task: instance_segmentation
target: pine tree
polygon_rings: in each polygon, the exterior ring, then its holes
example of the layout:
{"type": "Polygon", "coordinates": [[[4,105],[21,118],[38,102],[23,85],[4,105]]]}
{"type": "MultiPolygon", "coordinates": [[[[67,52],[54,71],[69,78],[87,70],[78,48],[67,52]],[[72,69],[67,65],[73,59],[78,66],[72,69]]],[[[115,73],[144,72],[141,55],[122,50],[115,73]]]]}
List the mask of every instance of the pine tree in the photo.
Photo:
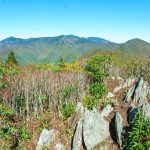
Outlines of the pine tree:
{"type": "Polygon", "coordinates": [[[6,64],[12,65],[13,64],[18,65],[18,63],[15,57],[14,51],[12,50],[11,50],[6,61],[6,64]]]}
{"type": "Polygon", "coordinates": [[[65,66],[65,62],[63,58],[64,57],[60,57],[58,65],[60,68],[64,68],[65,66]]]}

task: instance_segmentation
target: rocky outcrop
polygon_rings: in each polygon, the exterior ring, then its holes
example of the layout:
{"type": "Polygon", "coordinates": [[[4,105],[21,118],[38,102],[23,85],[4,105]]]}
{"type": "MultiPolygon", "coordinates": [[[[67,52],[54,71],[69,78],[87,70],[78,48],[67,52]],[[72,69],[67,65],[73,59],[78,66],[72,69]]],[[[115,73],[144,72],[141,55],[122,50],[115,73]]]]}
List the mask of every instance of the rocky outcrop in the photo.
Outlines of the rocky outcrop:
{"type": "Polygon", "coordinates": [[[106,117],[111,113],[113,109],[111,106],[112,105],[107,105],[103,110],[101,113],[94,109],[92,111],[85,109],[84,113],[83,118],[80,119],[77,125],[74,137],[73,142],[72,150],[79,150],[81,146],[81,145],[83,141],[87,150],[91,150],[93,148],[98,144],[109,137],[110,136],[109,127],[109,122],[108,122],[103,118],[106,117]],[[82,137],[83,135],[83,139],[82,137]]]}
{"type": "Polygon", "coordinates": [[[42,150],[43,146],[46,146],[51,142],[54,131],[52,130],[43,129],[41,135],[40,133],[40,137],[36,147],[36,150],[42,150]]]}
{"type": "Polygon", "coordinates": [[[135,84],[133,88],[132,86],[128,91],[126,95],[123,100],[126,102],[129,102],[130,101],[135,89],[135,84]]]}
{"type": "Polygon", "coordinates": [[[123,119],[121,115],[120,113],[119,115],[118,111],[115,116],[115,124],[116,134],[117,140],[120,146],[122,145],[122,139],[123,125],[123,119]]]}
{"type": "Polygon", "coordinates": [[[142,107],[142,110],[146,117],[150,117],[150,104],[148,103],[144,103],[142,107]]]}
{"type": "Polygon", "coordinates": [[[128,121],[130,124],[133,120],[134,122],[134,120],[136,116],[136,114],[139,110],[140,109],[134,106],[132,107],[130,107],[128,111],[128,121]]]}
{"type": "Polygon", "coordinates": [[[125,102],[129,102],[130,100],[139,107],[140,107],[147,101],[147,97],[149,92],[149,87],[146,81],[145,83],[143,80],[143,78],[139,78],[139,79],[135,84],[134,86],[129,89],[124,99],[125,102]]]}
{"type": "Polygon", "coordinates": [[[114,93],[115,93],[121,90],[122,89],[129,87],[137,80],[133,77],[130,78],[123,81],[121,79],[121,81],[120,85],[115,88],[113,92],[114,93]]]}
{"type": "Polygon", "coordinates": [[[86,110],[84,115],[83,128],[83,138],[85,145],[87,149],[88,150],[92,149],[93,148],[98,144],[109,137],[110,136],[109,127],[109,122],[108,122],[103,118],[106,117],[107,117],[113,109],[112,108],[110,105],[107,105],[100,114],[95,108],[93,111],[86,110]]]}
{"type": "Polygon", "coordinates": [[[78,121],[78,125],[77,123],[75,134],[73,140],[72,150],[80,150],[82,143],[82,129],[83,123],[83,119],[82,118],[78,121]]]}

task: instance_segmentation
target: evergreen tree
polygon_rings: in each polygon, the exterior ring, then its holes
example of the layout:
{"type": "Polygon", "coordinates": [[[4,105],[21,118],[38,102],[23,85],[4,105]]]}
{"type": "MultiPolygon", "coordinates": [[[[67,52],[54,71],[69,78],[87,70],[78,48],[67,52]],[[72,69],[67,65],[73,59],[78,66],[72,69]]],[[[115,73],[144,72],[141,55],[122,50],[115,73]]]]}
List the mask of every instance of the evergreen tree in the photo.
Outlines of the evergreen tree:
{"type": "Polygon", "coordinates": [[[65,62],[62,56],[59,60],[58,66],[61,68],[64,68],[65,66],[65,62]]]}
{"type": "Polygon", "coordinates": [[[6,61],[6,64],[10,64],[9,65],[13,64],[18,65],[18,63],[15,57],[14,51],[12,50],[11,50],[6,61]]]}

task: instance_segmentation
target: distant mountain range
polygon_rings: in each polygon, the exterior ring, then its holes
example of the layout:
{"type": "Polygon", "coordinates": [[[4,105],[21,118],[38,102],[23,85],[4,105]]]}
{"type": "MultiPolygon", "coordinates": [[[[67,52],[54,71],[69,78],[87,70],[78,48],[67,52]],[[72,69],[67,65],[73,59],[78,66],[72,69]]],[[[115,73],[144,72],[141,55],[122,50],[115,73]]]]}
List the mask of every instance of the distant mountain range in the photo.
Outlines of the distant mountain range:
{"type": "Polygon", "coordinates": [[[115,43],[101,38],[95,37],[91,37],[85,38],[72,35],[60,35],[62,36],[36,38],[24,39],[12,37],[7,38],[1,41],[0,42],[0,57],[5,61],[8,55],[8,54],[11,49],[14,50],[16,57],[20,64],[42,63],[55,63],[61,57],[62,57],[67,61],[71,61],[82,56],[87,53],[96,50],[102,50],[106,51],[106,50],[110,51],[120,50],[128,53],[133,55],[150,56],[150,43],[144,41],[139,39],[133,39],[121,44],[115,43]]]}

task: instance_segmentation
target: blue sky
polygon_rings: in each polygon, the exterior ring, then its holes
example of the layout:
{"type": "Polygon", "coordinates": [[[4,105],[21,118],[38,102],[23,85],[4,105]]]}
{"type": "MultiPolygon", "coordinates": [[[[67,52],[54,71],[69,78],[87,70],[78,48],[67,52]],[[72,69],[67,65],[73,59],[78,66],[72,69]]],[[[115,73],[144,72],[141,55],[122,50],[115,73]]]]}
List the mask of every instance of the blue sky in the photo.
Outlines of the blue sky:
{"type": "Polygon", "coordinates": [[[124,42],[130,39],[135,38],[140,38],[149,42],[150,42],[150,0],[0,0],[0,40],[10,36],[13,36],[21,38],[38,37],[51,36],[72,34],[84,37],[93,36],[101,37],[115,42],[124,42]]]}

